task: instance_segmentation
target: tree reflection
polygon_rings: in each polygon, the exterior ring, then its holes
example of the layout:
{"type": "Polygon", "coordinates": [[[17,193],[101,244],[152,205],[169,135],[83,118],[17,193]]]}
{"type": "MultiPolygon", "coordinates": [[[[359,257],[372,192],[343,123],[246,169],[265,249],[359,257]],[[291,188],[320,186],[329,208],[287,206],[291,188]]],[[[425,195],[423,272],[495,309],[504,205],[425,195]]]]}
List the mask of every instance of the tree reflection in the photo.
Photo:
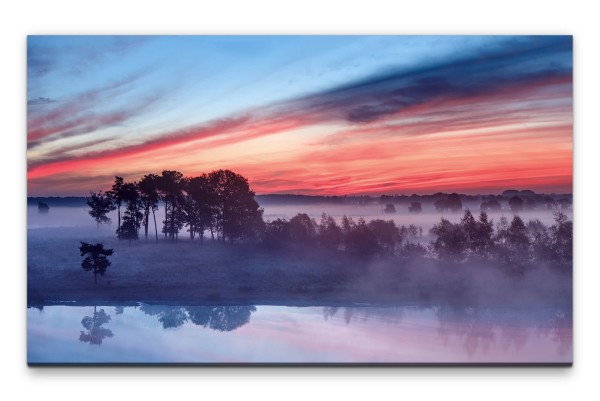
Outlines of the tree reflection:
{"type": "Polygon", "coordinates": [[[572,350],[572,314],[561,309],[557,309],[550,312],[550,314],[537,326],[537,333],[548,336],[552,341],[558,344],[558,352],[562,357],[572,350]]]}
{"type": "Polygon", "coordinates": [[[113,337],[112,331],[101,326],[107,323],[111,320],[111,317],[105,313],[104,308],[97,311],[97,307],[94,305],[94,311],[92,316],[86,316],[82,319],[81,323],[86,330],[81,332],[79,339],[79,341],[101,346],[103,340],[108,337],[109,338],[113,337]]]}
{"type": "Polygon", "coordinates": [[[154,305],[149,305],[145,304],[140,306],[140,310],[141,310],[146,314],[152,316],[158,316],[158,319],[165,329],[172,328],[176,328],[184,324],[188,319],[185,309],[182,307],[176,306],[154,305]]]}
{"type": "Polygon", "coordinates": [[[516,351],[521,351],[530,339],[542,335],[549,338],[558,345],[558,353],[562,356],[566,355],[572,348],[572,314],[562,309],[550,309],[522,310],[464,307],[442,306],[436,308],[440,325],[439,333],[446,343],[451,335],[463,338],[465,350],[471,359],[478,352],[486,353],[497,338],[506,352],[512,348],[516,351]]]}
{"type": "Polygon", "coordinates": [[[488,352],[495,341],[495,336],[493,322],[497,323],[496,319],[476,308],[470,307],[460,307],[442,306],[437,309],[437,314],[440,325],[439,332],[446,342],[451,334],[462,338],[464,347],[470,359],[479,351],[488,352]]]}
{"type": "Polygon", "coordinates": [[[194,324],[223,332],[234,330],[248,323],[252,313],[256,311],[256,306],[179,306],[147,305],[145,304],[140,306],[140,310],[146,314],[152,316],[157,316],[164,328],[175,328],[180,326],[189,320],[194,324]]]}
{"type": "Polygon", "coordinates": [[[209,328],[223,332],[228,331],[232,331],[248,323],[252,313],[257,310],[255,306],[196,306],[186,308],[190,319],[194,324],[209,328]]]}
{"type": "Polygon", "coordinates": [[[372,319],[388,324],[399,324],[405,313],[406,308],[396,307],[340,307],[326,306],[322,308],[323,318],[326,320],[332,319],[338,312],[343,312],[343,319],[346,324],[350,324],[353,319],[361,321],[366,321],[372,319]]]}

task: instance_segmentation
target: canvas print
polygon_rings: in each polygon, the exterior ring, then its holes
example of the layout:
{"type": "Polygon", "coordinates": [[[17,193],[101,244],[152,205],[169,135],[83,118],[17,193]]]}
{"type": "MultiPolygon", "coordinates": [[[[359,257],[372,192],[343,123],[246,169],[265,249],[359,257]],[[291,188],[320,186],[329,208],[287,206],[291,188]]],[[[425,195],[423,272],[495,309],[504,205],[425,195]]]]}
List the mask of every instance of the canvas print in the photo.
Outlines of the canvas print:
{"type": "Polygon", "coordinates": [[[573,179],[572,36],[389,36],[28,36],[27,43],[27,358],[28,364],[572,364],[573,179]]]}

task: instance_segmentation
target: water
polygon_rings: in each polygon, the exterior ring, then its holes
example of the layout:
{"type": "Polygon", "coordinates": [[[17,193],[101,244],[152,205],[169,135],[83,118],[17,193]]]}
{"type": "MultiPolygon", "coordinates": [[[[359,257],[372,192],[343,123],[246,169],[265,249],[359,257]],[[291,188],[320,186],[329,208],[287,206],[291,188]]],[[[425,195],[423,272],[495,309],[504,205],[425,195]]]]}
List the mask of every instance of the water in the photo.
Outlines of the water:
{"type": "Polygon", "coordinates": [[[443,306],[413,307],[330,307],[246,306],[168,306],[139,304],[134,306],[48,306],[27,309],[28,339],[28,363],[37,363],[306,363],[387,363],[570,363],[572,359],[572,320],[570,311],[561,309],[485,309],[443,306]]]}

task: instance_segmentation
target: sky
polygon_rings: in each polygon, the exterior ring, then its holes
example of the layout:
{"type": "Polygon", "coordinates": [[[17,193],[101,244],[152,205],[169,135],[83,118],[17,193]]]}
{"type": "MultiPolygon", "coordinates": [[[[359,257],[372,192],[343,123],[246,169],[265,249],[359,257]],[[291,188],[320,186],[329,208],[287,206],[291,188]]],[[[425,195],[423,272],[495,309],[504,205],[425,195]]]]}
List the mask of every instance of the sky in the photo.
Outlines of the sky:
{"type": "Polygon", "coordinates": [[[572,36],[29,36],[27,43],[27,179],[29,196],[84,196],[93,191],[109,189],[116,174],[132,182],[149,173],[177,170],[189,178],[218,169],[229,169],[245,176],[256,194],[366,195],[456,192],[476,194],[499,193],[507,189],[531,189],[537,192],[572,192],[573,109],[572,36]]]}

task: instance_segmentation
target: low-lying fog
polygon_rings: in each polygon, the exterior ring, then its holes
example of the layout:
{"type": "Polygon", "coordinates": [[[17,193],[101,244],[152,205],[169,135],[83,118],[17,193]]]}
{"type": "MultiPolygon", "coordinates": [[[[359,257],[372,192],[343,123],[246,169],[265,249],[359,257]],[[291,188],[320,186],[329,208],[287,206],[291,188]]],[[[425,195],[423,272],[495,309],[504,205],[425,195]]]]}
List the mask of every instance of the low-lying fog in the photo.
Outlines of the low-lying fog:
{"type": "MultiPolygon", "coordinates": [[[[261,205],[264,209],[263,220],[272,221],[278,218],[290,219],[299,213],[305,213],[319,222],[321,215],[325,213],[334,217],[339,224],[344,215],[351,217],[355,220],[362,217],[367,221],[375,219],[394,220],[397,226],[413,224],[422,227],[424,234],[443,217],[454,223],[459,222],[464,213],[442,212],[436,211],[432,203],[422,203],[423,211],[417,214],[409,213],[407,205],[396,205],[396,214],[387,214],[383,212],[384,205],[377,204],[357,205],[345,205],[324,203],[311,205],[261,205]]],[[[39,213],[37,206],[27,206],[27,228],[32,229],[50,227],[72,227],[92,229],[96,230],[96,223],[88,213],[89,207],[73,207],[51,206],[48,213],[39,213]]],[[[548,226],[554,223],[554,211],[546,209],[538,209],[530,211],[519,211],[519,215],[526,222],[532,219],[538,219],[548,226]]],[[[515,214],[507,208],[499,212],[487,211],[488,215],[496,224],[503,215],[510,221],[515,214]]],[[[103,232],[115,230],[117,217],[116,210],[108,214],[112,221],[112,225],[100,228],[103,232]]],[[[159,233],[164,219],[164,210],[161,206],[156,213],[156,217],[159,233]]],[[[464,205],[463,209],[469,208],[476,218],[479,212],[479,204],[464,205]]],[[[568,218],[572,219],[572,211],[566,211],[568,218]]],[[[186,238],[184,234],[179,238],[186,238]]]]}

